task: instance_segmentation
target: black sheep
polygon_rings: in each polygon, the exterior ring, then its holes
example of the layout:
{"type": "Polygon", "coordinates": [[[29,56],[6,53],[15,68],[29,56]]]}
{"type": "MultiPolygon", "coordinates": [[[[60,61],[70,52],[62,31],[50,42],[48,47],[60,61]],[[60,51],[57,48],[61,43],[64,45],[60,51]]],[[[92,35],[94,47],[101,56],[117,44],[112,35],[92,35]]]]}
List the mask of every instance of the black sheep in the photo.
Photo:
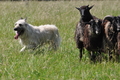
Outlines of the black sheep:
{"type": "Polygon", "coordinates": [[[95,51],[97,54],[99,51],[99,54],[101,54],[102,46],[103,40],[102,42],[103,38],[103,31],[102,24],[101,26],[102,21],[98,19],[92,19],[90,22],[85,25],[84,30],[84,35],[83,40],[84,48],[88,50],[89,51],[91,56],[91,60],[93,61],[97,60],[96,59],[95,51]]]}
{"type": "Polygon", "coordinates": [[[80,11],[81,17],[79,22],[77,23],[75,32],[75,36],[74,36],[76,43],[78,50],[79,48],[80,56],[79,54],[80,59],[82,59],[83,49],[84,45],[83,47],[83,31],[85,24],[85,22],[89,22],[92,18],[93,20],[92,14],[91,16],[90,9],[94,6],[90,6],[90,8],[88,4],[87,6],[82,6],[79,8],[75,8],[78,9],[80,11]]]}
{"type": "MultiPolygon", "coordinates": [[[[75,32],[75,36],[74,36],[76,43],[78,50],[79,48],[80,56],[79,54],[80,60],[82,59],[83,49],[86,45],[85,46],[86,43],[84,41],[84,37],[85,39],[84,34],[85,30],[85,26],[89,24],[89,23],[92,24],[93,24],[93,22],[98,25],[98,23],[94,20],[98,19],[96,17],[91,15],[90,10],[93,6],[88,7],[90,6],[89,5],[85,6],[81,6],[80,8],[75,8],[78,9],[80,11],[81,17],[79,22],[77,23],[75,32]],[[92,20],[94,21],[91,21],[92,20]]],[[[90,26],[92,25],[89,26],[94,27],[94,25],[90,26]]],[[[99,21],[100,22],[101,22],[100,18],[99,21]]],[[[101,25],[100,23],[99,25],[101,25]]]]}

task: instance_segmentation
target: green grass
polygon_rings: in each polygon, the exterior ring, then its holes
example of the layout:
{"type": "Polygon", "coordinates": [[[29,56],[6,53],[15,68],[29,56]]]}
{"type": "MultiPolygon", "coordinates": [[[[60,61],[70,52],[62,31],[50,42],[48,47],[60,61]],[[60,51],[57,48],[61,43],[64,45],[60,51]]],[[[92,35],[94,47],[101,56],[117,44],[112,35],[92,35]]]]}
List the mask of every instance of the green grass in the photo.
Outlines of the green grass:
{"type": "Polygon", "coordinates": [[[88,55],[86,51],[81,62],[79,62],[79,52],[76,46],[74,39],[74,34],[76,23],[79,21],[80,17],[79,11],[74,8],[84,5],[95,5],[91,11],[92,14],[102,19],[107,15],[114,15],[116,16],[120,14],[120,8],[119,1],[73,1],[67,2],[69,1],[63,2],[65,1],[45,2],[36,2],[32,1],[34,2],[29,2],[27,6],[24,2],[0,2],[0,54],[0,80],[119,80],[120,78],[120,63],[114,62],[115,63],[111,62],[102,61],[102,63],[100,63],[92,64],[89,60],[89,59],[88,55]],[[28,24],[29,23],[37,26],[47,24],[55,24],[59,29],[60,34],[62,39],[62,42],[59,49],[56,51],[52,51],[46,50],[46,47],[42,47],[42,49],[39,49],[33,52],[29,51],[24,51],[26,52],[19,53],[19,50],[22,48],[18,42],[18,40],[15,40],[14,37],[15,34],[13,30],[14,26],[14,23],[21,17],[27,17],[28,24]]]}

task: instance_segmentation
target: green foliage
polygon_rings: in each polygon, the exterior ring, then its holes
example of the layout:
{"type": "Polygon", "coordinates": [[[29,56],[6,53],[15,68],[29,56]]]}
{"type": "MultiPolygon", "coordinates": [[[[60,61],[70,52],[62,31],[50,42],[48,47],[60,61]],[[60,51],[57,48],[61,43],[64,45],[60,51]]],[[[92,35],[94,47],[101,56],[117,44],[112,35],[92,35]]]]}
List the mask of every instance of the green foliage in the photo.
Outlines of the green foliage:
{"type": "Polygon", "coordinates": [[[99,62],[95,64],[91,63],[88,56],[87,52],[86,50],[82,60],[82,61],[79,62],[79,52],[76,46],[74,39],[74,33],[76,24],[79,20],[80,16],[79,11],[74,7],[78,7],[84,5],[94,5],[93,9],[91,9],[91,13],[96,16],[102,19],[107,15],[119,15],[120,9],[119,1],[73,1],[67,2],[61,1],[51,2],[53,1],[47,2],[42,1],[40,2],[27,2],[29,3],[23,2],[1,2],[0,5],[0,50],[0,80],[118,80],[120,79],[119,74],[120,76],[120,67],[119,69],[120,64],[115,62],[110,62],[102,61],[100,64],[99,62]],[[20,53],[19,54],[19,50],[22,48],[17,39],[16,41],[14,38],[15,33],[13,32],[14,24],[20,17],[27,17],[27,22],[29,23],[37,26],[47,24],[55,24],[59,29],[60,34],[62,39],[62,42],[59,49],[56,51],[49,51],[46,46],[41,47],[41,48],[34,51],[27,51],[20,53]]]}

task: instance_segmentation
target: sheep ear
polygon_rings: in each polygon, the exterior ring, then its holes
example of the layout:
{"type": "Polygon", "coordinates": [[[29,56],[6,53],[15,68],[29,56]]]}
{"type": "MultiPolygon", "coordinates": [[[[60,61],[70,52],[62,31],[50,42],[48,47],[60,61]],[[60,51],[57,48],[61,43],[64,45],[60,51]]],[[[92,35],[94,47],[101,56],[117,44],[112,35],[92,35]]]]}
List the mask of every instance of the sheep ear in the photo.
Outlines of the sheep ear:
{"type": "Polygon", "coordinates": [[[79,10],[81,9],[76,7],[74,7],[79,10]]]}
{"type": "Polygon", "coordinates": [[[95,5],[93,5],[88,8],[90,9],[95,5]]]}
{"type": "Polygon", "coordinates": [[[89,7],[89,5],[86,6],[89,7]]]}

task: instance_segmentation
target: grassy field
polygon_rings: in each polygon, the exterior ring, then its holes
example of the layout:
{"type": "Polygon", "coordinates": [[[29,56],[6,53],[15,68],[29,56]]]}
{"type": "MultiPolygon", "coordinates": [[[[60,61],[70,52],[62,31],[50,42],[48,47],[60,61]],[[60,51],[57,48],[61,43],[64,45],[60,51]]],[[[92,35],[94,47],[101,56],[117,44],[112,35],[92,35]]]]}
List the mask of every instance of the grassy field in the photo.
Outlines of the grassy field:
{"type": "Polygon", "coordinates": [[[97,62],[99,63],[94,64],[90,63],[89,58],[87,52],[85,53],[81,62],[79,62],[79,52],[77,48],[74,39],[74,34],[76,23],[79,21],[80,17],[79,11],[74,8],[84,5],[93,5],[95,6],[91,9],[91,13],[97,17],[102,19],[107,15],[113,15],[115,16],[120,15],[120,4],[119,6],[120,1],[72,1],[68,2],[58,1],[60,2],[54,1],[56,2],[30,2],[27,4],[23,2],[0,2],[0,80],[120,80],[120,63],[114,62],[115,63],[111,62],[102,61],[102,63],[97,62]],[[14,39],[15,34],[13,30],[14,26],[14,23],[21,17],[25,18],[26,16],[27,18],[27,22],[29,23],[37,26],[47,24],[55,24],[59,29],[60,34],[62,39],[62,42],[59,49],[56,51],[50,51],[45,48],[47,48],[46,46],[42,47],[33,52],[29,51],[24,51],[26,52],[19,53],[19,50],[23,47],[17,42],[19,41],[14,39]]]}

